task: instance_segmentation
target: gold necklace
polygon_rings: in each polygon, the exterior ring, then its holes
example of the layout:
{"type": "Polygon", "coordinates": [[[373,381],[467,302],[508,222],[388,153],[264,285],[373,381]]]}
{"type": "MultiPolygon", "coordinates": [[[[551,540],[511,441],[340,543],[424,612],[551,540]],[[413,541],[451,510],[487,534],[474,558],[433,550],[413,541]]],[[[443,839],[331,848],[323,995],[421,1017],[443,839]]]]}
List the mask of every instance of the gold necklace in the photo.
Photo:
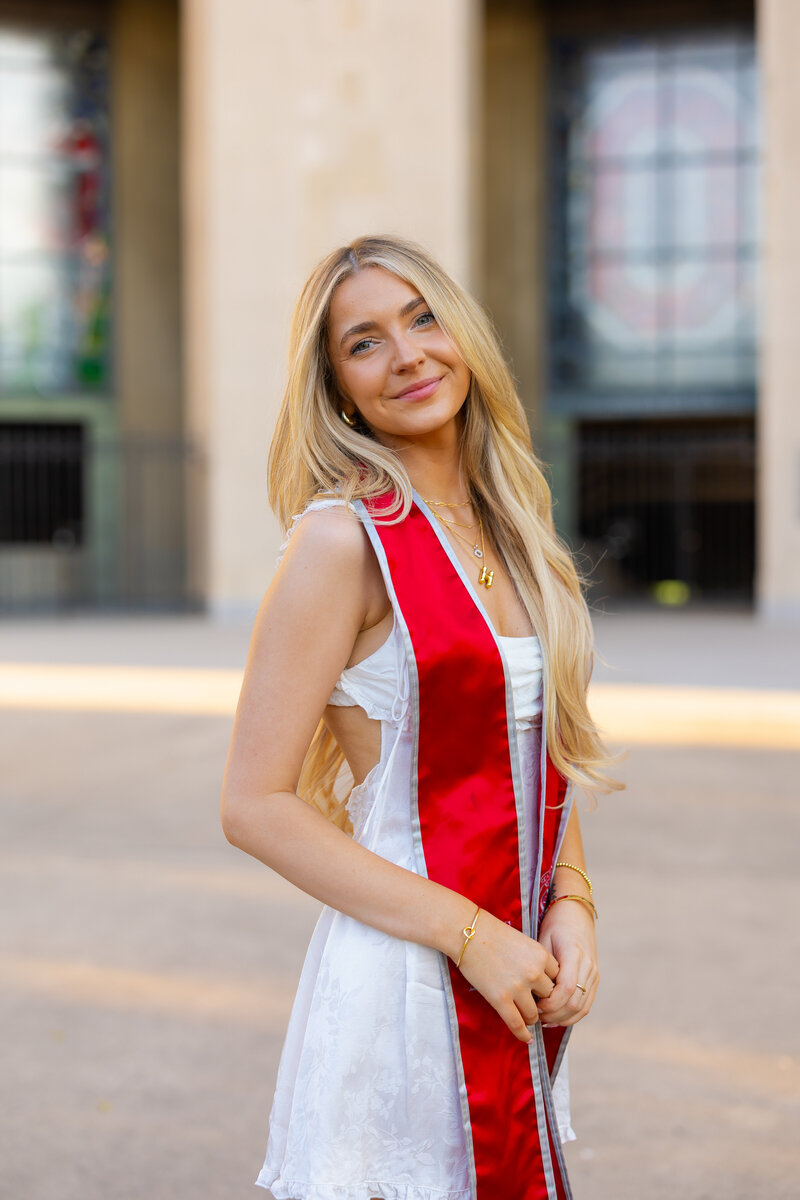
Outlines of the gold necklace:
{"type": "MultiPolygon", "coordinates": [[[[468,500],[463,502],[443,502],[424,499],[424,503],[430,507],[434,508],[441,507],[447,508],[466,507],[471,506],[472,501],[468,500]]],[[[474,522],[470,524],[459,522],[451,518],[444,518],[440,513],[434,513],[440,520],[448,522],[460,528],[471,529],[476,528],[478,523],[474,522]]]]}
{"type": "Polygon", "coordinates": [[[440,520],[449,526],[454,526],[459,528],[470,529],[478,528],[478,521],[468,524],[456,521],[451,518],[446,518],[437,513],[434,513],[438,518],[440,520]]]}
{"type": "Polygon", "coordinates": [[[463,502],[448,502],[436,501],[423,498],[425,504],[430,506],[451,508],[460,507],[464,507],[472,503],[469,499],[463,502]]]}
{"type": "Polygon", "coordinates": [[[485,560],[485,543],[482,519],[478,513],[478,523],[480,534],[480,546],[476,543],[472,544],[452,527],[452,523],[434,511],[434,515],[449,529],[451,533],[471,550],[473,556],[481,560],[481,567],[478,582],[488,589],[493,585],[494,570],[488,569],[485,560]]]}

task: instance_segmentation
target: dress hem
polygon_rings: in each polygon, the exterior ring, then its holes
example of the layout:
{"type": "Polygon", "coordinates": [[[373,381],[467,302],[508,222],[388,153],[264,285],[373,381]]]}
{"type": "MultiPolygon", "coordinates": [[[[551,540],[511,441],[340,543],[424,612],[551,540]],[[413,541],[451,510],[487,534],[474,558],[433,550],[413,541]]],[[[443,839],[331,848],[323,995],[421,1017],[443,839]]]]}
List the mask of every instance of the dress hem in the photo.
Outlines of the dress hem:
{"type": "Polygon", "coordinates": [[[434,1187],[374,1180],[350,1184],[340,1184],[332,1183],[314,1184],[308,1181],[273,1179],[271,1183],[267,1181],[268,1177],[262,1172],[255,1182],[258,1187],[271,1190],[275,1200],[413,1200],[471,1200],[470,1189],[439,1189],[434,1187]]]}

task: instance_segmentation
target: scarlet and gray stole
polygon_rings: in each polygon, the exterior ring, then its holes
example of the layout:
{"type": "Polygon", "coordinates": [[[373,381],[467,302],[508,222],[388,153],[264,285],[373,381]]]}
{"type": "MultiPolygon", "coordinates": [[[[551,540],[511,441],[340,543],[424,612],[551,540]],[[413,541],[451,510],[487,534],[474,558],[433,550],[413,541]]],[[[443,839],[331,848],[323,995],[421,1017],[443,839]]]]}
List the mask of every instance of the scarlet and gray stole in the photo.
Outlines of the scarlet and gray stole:
{"type": "MultiPolygon", "coordinates": [[[[536,842],[526,831],[510,684],[495,633],[473,587],[430,511],[416,494],[409,516],[399,524],[380,524],[380,512],[390,501],[390,495],[357,506],[376,553],[406,644],[415,717],[415,754],[410,785],[417,871],[454,890],[531,937],[536,935],[570,805],[568,785],[550,761],[543,727],[538,816],[538,861],[530,868],[528,847],[536,842]],[[529,902],[528,879],[534,878],[533,903],[529,902]]],[[[442,955],[442,971],[450,1011],[473,1200],[571,1200],[550,1090],[565,1047],[568,1030],[533,1027],[534,1038],[527,1048],[514,1037],[492,1007],[442,955]]]]}

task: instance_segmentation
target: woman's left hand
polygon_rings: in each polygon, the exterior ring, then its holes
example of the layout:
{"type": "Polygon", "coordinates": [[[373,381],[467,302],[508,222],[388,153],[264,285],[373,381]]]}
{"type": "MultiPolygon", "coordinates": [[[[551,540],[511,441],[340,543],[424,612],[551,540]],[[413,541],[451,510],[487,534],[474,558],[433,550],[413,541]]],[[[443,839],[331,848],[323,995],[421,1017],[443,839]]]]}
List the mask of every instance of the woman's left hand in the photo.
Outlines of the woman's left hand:
{"type": "Polygon", "coordinates": [[[560,964],[554,990],[548,998],[537,1001],[537,1005],[543,1025],[571,1026],[584,1018],[592,1007],[599,980],[594,920],[591,912],[584,905],[572,900],[565,900],[549,908],[543,917],[537,939],[560,964]]]}

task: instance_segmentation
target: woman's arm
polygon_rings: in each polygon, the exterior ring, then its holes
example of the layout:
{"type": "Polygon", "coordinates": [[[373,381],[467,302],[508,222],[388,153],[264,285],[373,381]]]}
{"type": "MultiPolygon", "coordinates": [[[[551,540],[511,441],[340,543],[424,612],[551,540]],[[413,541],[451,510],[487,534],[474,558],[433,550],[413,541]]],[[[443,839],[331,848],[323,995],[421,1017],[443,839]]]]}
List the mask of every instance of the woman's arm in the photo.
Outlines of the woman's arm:
{"type": "MultiPolygon", "coordinates": [[[[590,909],[579,901],[566,900],[549,907],[542,920],[538,938],[560,963],[555,988],[549,998],[539,1002],[539,1011],[544,1024],[572,1025],[587,1015],[594,1001],[599,980],[594,917],[590,909]],[[579,984],[587,990],[580,991],[579,984]]],[[[567,825],[557,861],[572,864],[586,871],[586,866],[577,809],[573,806],[567,825]]],[[[591,899],[589,887],[579,872],[563,866],[555,868],[552,895],[579,895],[591,899]]]]}
{"type": "MultiPolygon", "coordinates": [[[[464,941],[463,929],[472,919],[476,906],[466,897],[392,863],[360,845],[296,795],[302,761],[336,680],[349,659],[357,636],[384,616],[387,599],[376,561],[361,523],[350,512],[334,509],[308,514],[299,525],[257,615],[234,726],[223,785],[222,822],[227,838],[317,899],[394,937],[429,945],[457,960],[464,941]]],[[[527,1026],[538,1019],[535,997],[549,995],[559,965],[539,944],[484,911],[462,961],[462,971],[522,1041],[531,1040],[527,1026]]]]}

